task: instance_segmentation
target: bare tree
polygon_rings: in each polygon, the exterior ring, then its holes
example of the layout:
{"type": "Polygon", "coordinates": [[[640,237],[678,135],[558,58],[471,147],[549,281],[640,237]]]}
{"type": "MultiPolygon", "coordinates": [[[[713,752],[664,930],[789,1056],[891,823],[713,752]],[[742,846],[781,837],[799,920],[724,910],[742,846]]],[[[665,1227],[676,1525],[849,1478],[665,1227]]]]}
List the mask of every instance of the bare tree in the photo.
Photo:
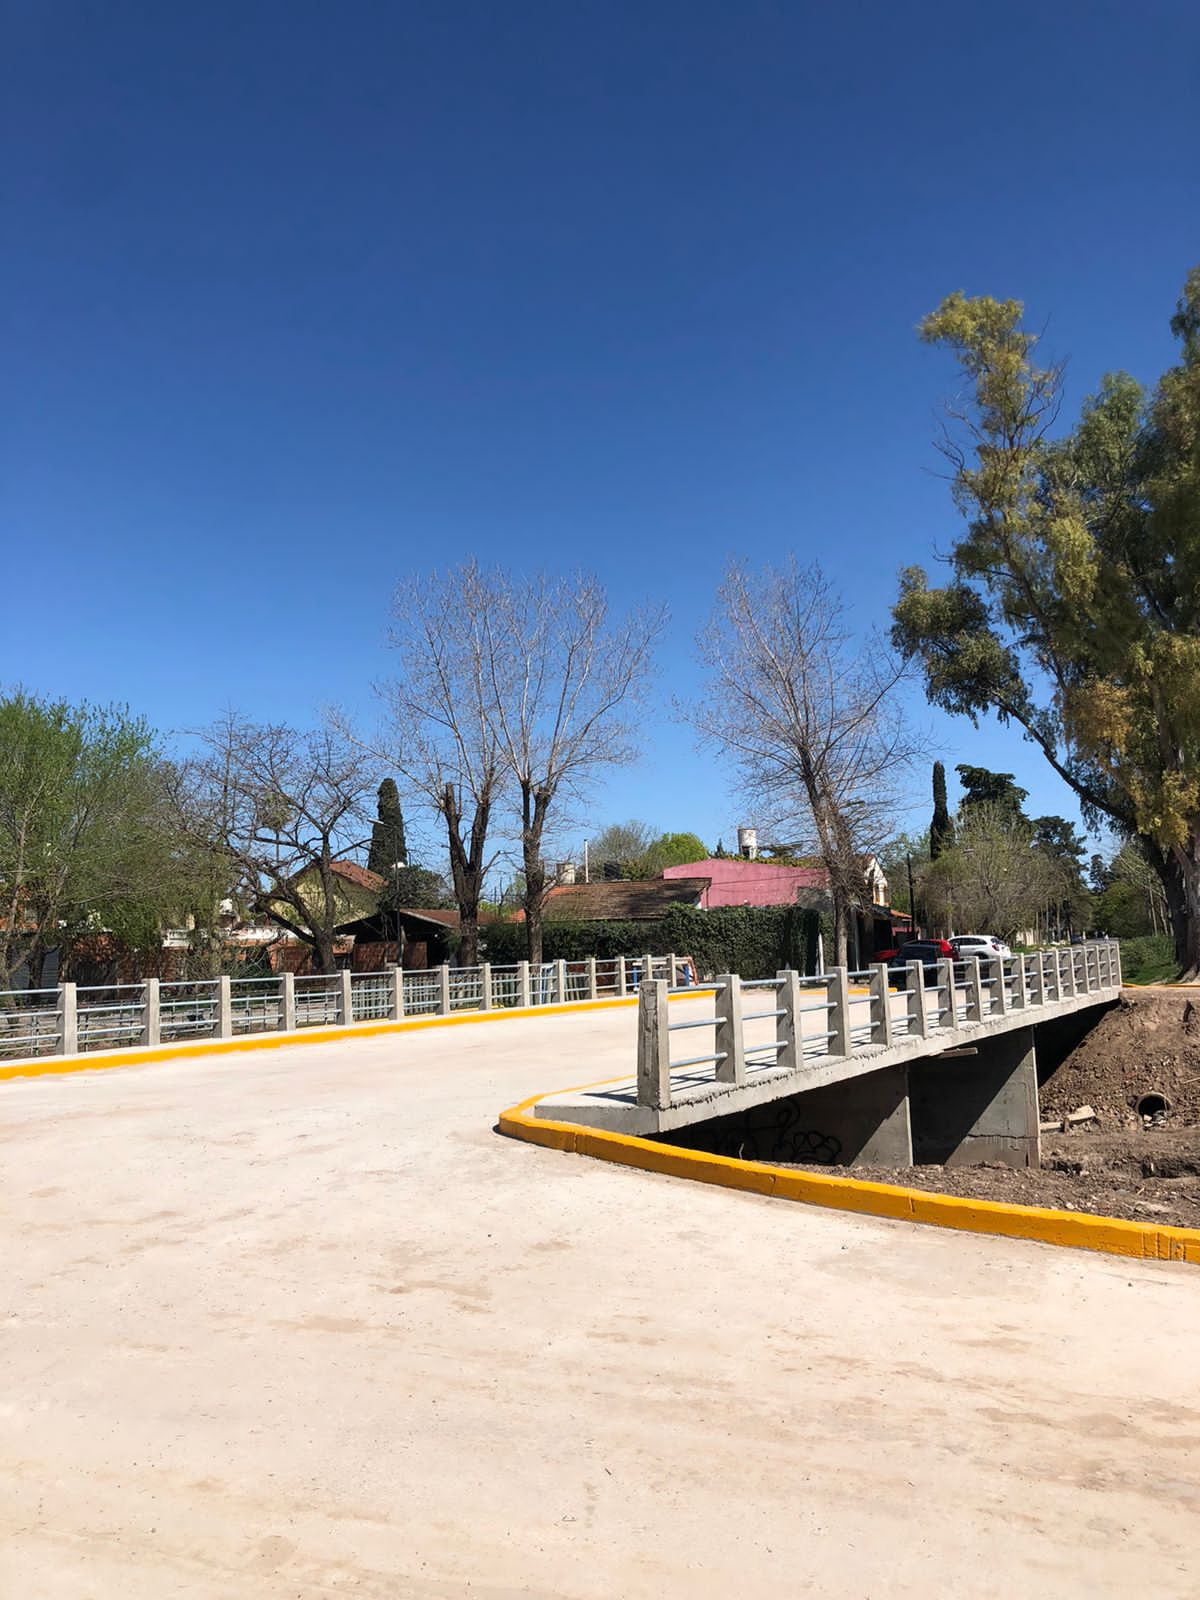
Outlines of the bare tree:
{"type": "Polygon", "coordinates": [[[630,715],[650,680],[653,644],[665,620],[664,608],[636,610],[610,620],[606,591],[595,578],[582,573],[568,580],[540,574],[519,581],[500,571],[478,578],[483,599],[480,610],[488,671],[487,706],[498,733],[501,758],[515,783],[520,803],[520,838],[529,960],[541,962],[544,905],[549,886],[543,855],[547,824],[564,802],[581,800],[605,768],[632,761],[637,748],[630,715]]]}
{"type": "Polygon", "coordinates": [[[377,687],[388,711],[387,758],[409,786],[437,813],[446,831],[453,889],[462,933],[460,956],[466,966],[478,961],[478,923],[484,880],[495,859],[488,854],[493,817],[506,777],[491,700],[492,680],[487,614],[494,598],[490,583],[473,560],[454,570],[402,583],[394,596],[391,645],[400,655],[400,676],[377,687]]]}
{"type": "Polygon", "coordinates": [[[864,879],[864,858],[895,833],[895,809],[904,772],[918,752],[918,743],[906,728],[893,694],[905,670],[882,651],[851,639],[843,603],[817,566],[801,569],[793,559],[785,568],[752,574],[739,565],[731,567],[719,591],[717,609],[697,643],[709,674],[707,698],[689,714],[705,737],[736,760],[747,802],[766,824],[798,831],[826,870],[832,902],[837,964],[847,965],[851,921],[856,909],[870,903],[864,879]]]}
{"type": "Polygon", "coordinates": [[[205,752],[181,766],[175,792],[177,816],[185,835],[225,860],[229,882],[237,888],[255,911],[310,945],[318,971],[333,972],[339,890],[334,864],[360,850],[365,842],[378,773],[362,753],[334,729],[300,731],[284,725],[256,725],[232,713],[200,734],[205,752]]]}

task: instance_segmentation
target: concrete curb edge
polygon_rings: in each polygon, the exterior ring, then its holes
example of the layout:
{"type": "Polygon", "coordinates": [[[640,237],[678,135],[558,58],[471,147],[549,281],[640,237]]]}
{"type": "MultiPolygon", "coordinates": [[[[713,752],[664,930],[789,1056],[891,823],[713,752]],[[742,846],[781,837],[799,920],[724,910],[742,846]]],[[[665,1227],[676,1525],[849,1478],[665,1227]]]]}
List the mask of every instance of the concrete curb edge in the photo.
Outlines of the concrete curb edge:
{"type": "Polygon", "coordinates": [[[964,1198],[843,1177],[826,1176],[675,1147],[637,1136],[620,1134],[528,1116],[528,1109],[546,1097],[544,1091],[499,1114],[498,1127],[507,1136],[543,1147],[586,1156],[643,1170],[826,1208],[1134,1258],[1184,1262],[1200,1266],[1200,1229],[1165,1227],[1091,1215],[964,1198]]]}

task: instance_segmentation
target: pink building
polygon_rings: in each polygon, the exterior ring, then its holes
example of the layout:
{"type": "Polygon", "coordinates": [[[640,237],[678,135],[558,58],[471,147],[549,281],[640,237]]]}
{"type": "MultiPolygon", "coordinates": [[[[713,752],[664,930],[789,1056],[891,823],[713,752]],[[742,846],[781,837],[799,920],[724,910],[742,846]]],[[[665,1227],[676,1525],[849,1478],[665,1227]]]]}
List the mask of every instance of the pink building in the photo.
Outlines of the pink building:
{"type": "Polygon", "coordinates": [[[701,891],[700,905],[702,909],[747,905],[761,907],[796,904],[801,890],[823,892],[828,882],[823,868],[774,865],[765,861],[734,858],[710,858],[706,860],[665,868],[663,879],[708,879],[708,886],[701,891]]]}

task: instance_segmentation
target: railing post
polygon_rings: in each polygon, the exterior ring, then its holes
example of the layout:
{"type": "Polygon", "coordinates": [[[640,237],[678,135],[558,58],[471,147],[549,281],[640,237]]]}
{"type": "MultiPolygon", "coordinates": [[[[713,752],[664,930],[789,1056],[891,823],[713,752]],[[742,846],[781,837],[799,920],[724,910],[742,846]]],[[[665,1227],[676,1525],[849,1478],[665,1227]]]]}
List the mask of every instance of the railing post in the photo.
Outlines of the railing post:
{"type": "Polygon", "coordinates": [[[399,963],[391,968],[391,977],[389,1011],[389,1020],[398,1021],[403,1019],[405,1012],[404,987],[404,977],[403,968],[399,963]]]}
{"type": "Polygon", "coordinates": [[[286,969],[281,975],[281,989],[282,1027],[283,1031],[294,1031],[296,1027],[295,978],[294,973],[286,969]]]}
{"type": "Polygon", "coordinates": [[[439,1014],[445,1016],[451,1013],[450,969],[448,963],[442,963],[439,967],[439,1014]]]}
{"type": "Polygon", "coordinates": [[[588,999],[594,1001],[597,997],[597,961],[595,955],[589,955],[586,961],[586,995],[588,999]]]}
{"type": "Polygon", "coordinates": [[[1000,956],[991,956],[988,961],[989,974],[991,979],[990,1002],[987,1014],[1002,1016],[1007,1014],[1009,1008],[1005,981],[1004,962],[1000,956]]]}
{"type": "Polygon", "coordinates": [[[480,966],[481,982],[481,1009],[488,1010],[493,1009],[493,991],[492,968],[490,963],[485,962],[480,966]]]}
{"type": "Polygon", "coordinates": [[[1013,1010],[1025,1010],[1028,1003],[1026,984],[1026,977],[1025,956],[1017,955],[1013,960],[1013,984],[1010,1005],[1013,1010]]]}
{"type": "Polygon", "coordinates": [[[956,975],[954,959],[947,957],[942,957],[937,964],[939,992],[945,995],[945,1007],[939,1011],[938,1026],[955,1033],[958,1029],[956,975]]]}
{"type": "Polygon", "coordinates": [[[649,983],[653,981],[653,957],[648,953],[642,957],[643,964],[640,981],[643,984],[649,983]]]}
{"type": "Polygon", "coordinates": [[[143,983],[143,1025],[141,1043],[146,1046],[159,1044],[161,1039],[160,983],[158,978],[146,978],[143,983]]]}
{"type": "Polygon", "coordinates": [[[1122,985],[1121,954],[1119,941],[1110,941],[1113,966],[1113,985],[1119,989],[1122,985]]]}
{"type": "Polygon", "coordinates": [[[1033,980],[1029,990],[1029,1005],[1036,1007],[1044,1006],[1046,999],[1046,969],[1045,960],[1046,952],[1039,951],[1029,958],[1031,965],[1029,976],[1033,980]]]}
{"type": "Polygon", "coordinates": [[[669,972],[669,984],[672,991],[678,987],[678,980],[677,959],[675,953],[671,952],[668,956],[669,972]]]}
{"type": "Polygon", "coordinates": [[[922,961],[911,961],[906,964],[907,982],[906,1004],[909,1036],[926,1037],[928,1030],[928,1021],[925,985],[925,969],[922,961]]]}
{"type": "Polygon", "coordinates": [[[777,1018],[776,1041],[782,1046],[776,1053],[776,1065],[787,1071],[798,1071],[803,1065],[803,1047],[800,980],[798,973],[792,969],[777,970],[778,991],[777,1008],[782,1014],[777,1018]]]}
{"type": "Polygon", "coordinates": [[[341,968],[339,975],[338,1006],[338,1015],[339,1023],[344,1026],[349,1025],[353,1020],[352,973],[350,968],[341,968]]]}
{"type": "Polygon", "coordinates": [[[218,977],[217,1018],[217,1037],[223,1039],[233,1037],[233,1031],[231,978],[227,973],[218,977]]]}
{"type": "Polygon", "coordinates": [[[978,956],[970,956],[966,962],[966,1021],[978,1023],[983,1019],[982,987],[980,964],[978,956]]]}
{"type": "Polygon", "coordinates": [[[655,1109],[665,1109],[671,1105],[668,984],[664,981],[649,980],[641,983],[639,997],[638,1042],[638,1104],[655,1109]]]}
{"type": "Polygon", "coordinates": [[[717,977],[718,988],[714,998],[714,1052],[724,1053],[724,1059],[716,1061],[714,1074],[717,1081],[732,1084],[741,1084],[746,1081],[742,991],[740,974],[727,973],[717,977]]]}
{"type": "Polygon", "coordinates": [[[626,997],[627,993],[626,962],[624,955],[619,955],[616,959],[616,991],[617,997],[622,998],[626,997]]]}
{"type": "Polygon", "coordinates": [[[827,973],[827,996],[829,1007],[829,1029],[831,1036],[828,1042],[830,1055],[837,1057],[849,1057],[853,1050],[848,971],[845,966],[836,966],[827,973]]]}
{"type": "Polygon", "coordinates": [[[871,1043],[889,1047],[892,1043],[892,1024],[888,978],[888,966],[884,963],[877,963],[872,966],[869,980],[871,1023],[871,1043]]]}
{"type": "Polygon", "coordinates": [[[59,1053],[66,1055],[78,1053],[78,1022],[77,987],[75,982],[68,981],[59,984],[59,1053]]]}
{"type": "Polygon", "coordinates": [[[1059,999],[1074,998],[1076,991],[1074,953],[1072,948],[1068,947],[1066,951],[1060,953],[1059,976],[1059,999]],[[1065,960],[1060,959],[1065,956],[1065,960]],[[1069,989],[1067,986],[1069,980],[1069,989]]]}

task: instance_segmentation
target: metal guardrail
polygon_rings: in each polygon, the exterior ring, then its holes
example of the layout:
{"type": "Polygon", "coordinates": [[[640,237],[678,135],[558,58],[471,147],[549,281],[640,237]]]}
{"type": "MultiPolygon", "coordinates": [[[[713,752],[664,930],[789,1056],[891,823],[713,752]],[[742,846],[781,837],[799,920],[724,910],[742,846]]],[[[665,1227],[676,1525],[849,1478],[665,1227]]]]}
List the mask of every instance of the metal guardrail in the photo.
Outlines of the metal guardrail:
{"type": "Polygon", "coordinates": [[[390,968],[381,971],[311,976],[286,973],[260,978],[219,977],[211,980],[149,981],[131,985],[81,986],[66,982],[55,989],[0,991],[0,1061],[237,1036],[483,1010],[555,1005],[586,999],[619,998],[637,993],[646,976],[677,984],[685,964],[682,956],[640,956],[553,962],[418,970],[390,968]]]}
{"type": "Polygon", "coordinates": [[[965,1025],[1119,990],[1121,982],[1119,945],[1112,939],[1005,959],[940,960],[934,967],[912,962],[900,968],[879,964],[855,973],[839,967],[818,978],[783,970],[772,980],[743,981],[737,974],[723,974],[714,981],[712,1016],[671,1021],[668,1000],[677,990],[661,977],[642,987],[639,1005],[637,1103],[650,1109],[669,1109],[676,1094],[701,1085],[720,1091],[748,1084],[765,1071],[797,1072],[819,1060],[844,1059],[909,1038],[952,1035],[965,1025]],[[712,1030],[712,1050],[695,1053],[690,1045],[694,1030],[712,1030]],[[689,1034],[683,1055],[672,1052],[673,1036],[689,1034]]]}

